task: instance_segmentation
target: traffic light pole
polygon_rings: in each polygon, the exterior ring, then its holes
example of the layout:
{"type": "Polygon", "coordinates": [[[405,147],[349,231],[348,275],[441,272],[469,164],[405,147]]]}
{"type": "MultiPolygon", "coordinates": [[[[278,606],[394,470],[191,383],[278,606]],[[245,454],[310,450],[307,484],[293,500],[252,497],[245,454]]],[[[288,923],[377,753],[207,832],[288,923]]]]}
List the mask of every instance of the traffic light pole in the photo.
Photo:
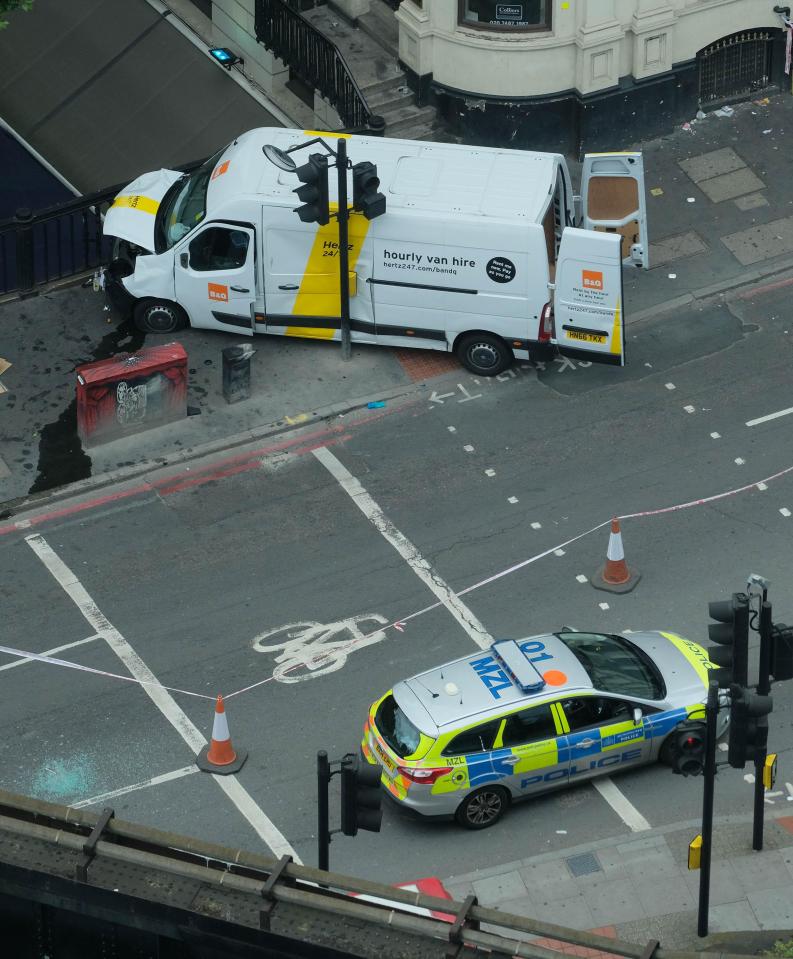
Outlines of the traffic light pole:
{"type": "Polygon", "coordinates": [[[701,850],[699,900],[697,933],[700,938],[708,935],[708,921],[714,800],[716,767],[716,742],[718,707],[718,684],[714,680],[709,686],[706,710],[706,751],[705,755],[702,824],[702,846],[701,850]]]}
{"type": "MultiPolygon", "coordinates": [[[[759,669],[757,691],[759,695],[769,695],[771,688],[770,672],[771,666],[771,651],[772,605],[766,601],[767,590],[764,590],[762,603],[760,609],[759,628],[760,640],[759,669]]],[[[763,777],[767,753],[765,749],[755,756],[754,804],[753,811],[753,851],[763,851],[765,791],[763,777]]]]}
{"type": "Polygon", "coordinates": [[[328,789],[331,776],[330,765],[326,751],[320,750],[317,754],[317,773],[318,791],[317,795],[318,823],[317,839],[318,843],[318,868],[325,871],[329,871],[329,847],[331,839],[329,827],[328,796],[328,789]]]}
{"type": "Polygon", "coordinates": [[[340,314],[342,358],[348,361],[351,357],[350,312],[349,293],[349,269],[348,230],[349,216],[347,194],[347,146],[345,138],[339,137],[336,155],[336,163],[338,178],[338,211],[337,215],[339,240],[340,302],[340,314]]]}

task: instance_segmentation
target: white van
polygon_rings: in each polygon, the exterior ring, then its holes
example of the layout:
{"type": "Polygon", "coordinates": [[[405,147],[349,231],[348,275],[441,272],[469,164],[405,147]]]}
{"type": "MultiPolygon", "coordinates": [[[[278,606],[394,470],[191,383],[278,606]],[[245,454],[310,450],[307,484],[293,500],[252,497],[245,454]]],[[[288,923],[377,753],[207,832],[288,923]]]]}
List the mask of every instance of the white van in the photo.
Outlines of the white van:
{"type": "MultiPolygon", "coordinates": [[[[340,340],[338,226],[334,217],[326,226],[301,222],[296,213],[298,177],[270,163],[262,152],[267,143],[286,151],[321,135],[328,143],[344,135],[351,164],[366,160],[376,164],[387,213],[370,221],[354,212],[349,221],[349,278],[352,342],[453,351],[470,371],[483,376],[499,374],[512,360],[553,350],[565,355],[623,366],[625,358],[621,265],[649,266],[642,155],[638,153],[591,154],[584,158],[580,198],[574,195],[569,169],[562,155],[264,127],[246,133],[189,175],[163,169],[137,178],[117,198],[105,217],[104,232],[118,239],[116,257],[108,274],[109,289],[133,307],[135,322],[143,331],[170,333],[185,325],[247,334],[259,333],[340,340]]],[[[330,170],[331,210],[336,193],[336,170],[330,170]]],[[[305,163],[313,148],[293,156],[305,163]]]]}

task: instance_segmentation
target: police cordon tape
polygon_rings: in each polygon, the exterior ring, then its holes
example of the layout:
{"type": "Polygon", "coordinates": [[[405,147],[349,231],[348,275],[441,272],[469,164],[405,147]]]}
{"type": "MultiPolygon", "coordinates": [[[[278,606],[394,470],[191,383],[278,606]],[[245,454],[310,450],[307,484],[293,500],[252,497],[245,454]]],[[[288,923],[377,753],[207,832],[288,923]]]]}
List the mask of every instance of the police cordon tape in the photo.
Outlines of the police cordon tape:
{"type": "MultiPolygon", "coordinates": [[[[614,519],[623,520],[653,517],[705,505],[758,488],[793,472],[793,465],[761,479],[737,488],[679,504],[620,515],[601,522],[587,530],[471,585],[456,593],[457,596],[463,596],[508,576],[560,550],[613,523],[614,519]]],[[[45,655],[0,645],[0,652],[22,659],[29,659],[147,686],[157,686],[174,693],[215,701],[214,696],[148,682],[45,655]]],[[[331,652],[319,652],[292,667],[319,665],[332,659],[346,648],[351,650],[361,643],[360,639],[346,644],[336,644],[331,652]]],[[[443,604],[438,601],[379,628],[378,632],[393,628],[399,632],[403,632],[407,623],[427,613],[440,608],[443,604]]],[[[273,675],[223,696],[225,701],[262,686],[274,679],[273,675]]]]}

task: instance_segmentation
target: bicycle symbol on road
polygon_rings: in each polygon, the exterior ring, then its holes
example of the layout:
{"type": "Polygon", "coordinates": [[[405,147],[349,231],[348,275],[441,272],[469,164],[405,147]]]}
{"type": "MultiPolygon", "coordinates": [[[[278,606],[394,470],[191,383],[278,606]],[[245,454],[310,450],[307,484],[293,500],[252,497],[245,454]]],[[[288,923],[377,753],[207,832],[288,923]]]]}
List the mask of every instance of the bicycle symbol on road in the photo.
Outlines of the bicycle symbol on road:
{"type": "Polygon", "coordinates": [[[364,614],[328,624],[310,621],[292,623],[259,634],[252,642],[253,649],[260,652],[281,652],[276,658],[277,665],[273,672],[273,678],[284,683],[298,683],[336,671],[344,666],[351,652],[374,644],[386,638],[384,629],[376,629],[367,633],[367,627],[387,625],[388,620],[380,614],[364,614]]]}

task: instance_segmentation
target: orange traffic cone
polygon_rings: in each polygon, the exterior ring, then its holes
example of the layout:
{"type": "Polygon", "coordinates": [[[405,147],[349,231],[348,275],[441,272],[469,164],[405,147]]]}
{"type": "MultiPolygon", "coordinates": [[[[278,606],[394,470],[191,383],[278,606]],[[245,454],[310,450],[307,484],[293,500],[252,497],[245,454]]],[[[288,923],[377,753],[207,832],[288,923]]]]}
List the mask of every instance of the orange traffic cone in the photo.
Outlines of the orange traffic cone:
{"type": "Polygon", "coordinates": [[[611,531],[607,551],[606,563],[590,580],[594,587],[600,589],[617,593],[624,593],[634,589],[642,575],[635,569],[629,570],[625,560],[619,521],[615,516],[611,523],[611,531]]]}
{"type": "Polygon", "coordinates": [[[223,775],[237,773],[247,759],[247,751],[235,751],[232,744],[222,696],[218,694],[215,709],[211,742],[201,750],[195,761],[200,770],[223,775]]]}

